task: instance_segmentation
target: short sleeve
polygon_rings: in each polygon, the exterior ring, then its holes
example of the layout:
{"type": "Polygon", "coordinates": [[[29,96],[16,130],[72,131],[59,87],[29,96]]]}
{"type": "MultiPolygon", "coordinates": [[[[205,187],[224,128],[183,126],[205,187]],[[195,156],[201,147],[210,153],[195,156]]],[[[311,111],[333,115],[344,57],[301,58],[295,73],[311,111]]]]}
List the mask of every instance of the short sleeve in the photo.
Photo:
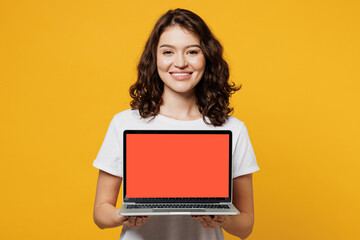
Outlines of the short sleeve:
{"type": "Polygon", "coordinates": [[[107,131],[105,138],[99,151],[96,158],[93,163],[93,166],[110,174],[120,177],[122,177],[123,173],[122,158],[123,153],[122,152],[122,148],[123,148],[121,143],[122,139],[120,137],[121,135],[117,126],[116,119],[115,116],[111,122],[107,131]]]}
{"type": "Polygon", "coordinates": [[[234,147],[235,147],[233,157],[233,178],[235,178],[239,176],[249,174],[255,172],[259,170],[256,159],[255,155],[249,136],[246,126],[243,123],[239,134],[235,140],[234,147]]]}

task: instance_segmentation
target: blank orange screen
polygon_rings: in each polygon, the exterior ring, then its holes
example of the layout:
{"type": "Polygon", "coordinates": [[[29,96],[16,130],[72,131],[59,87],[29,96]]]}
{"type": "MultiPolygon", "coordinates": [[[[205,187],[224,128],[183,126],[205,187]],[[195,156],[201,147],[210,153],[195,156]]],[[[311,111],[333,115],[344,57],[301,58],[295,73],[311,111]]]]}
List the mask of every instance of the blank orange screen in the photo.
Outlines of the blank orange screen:
{"type": "Polygon", "coordinates": [[[229,197],[229,136],[226,134],[126,134],[126,198],[174,198],[217,197],[222,198],[229,197]]]}

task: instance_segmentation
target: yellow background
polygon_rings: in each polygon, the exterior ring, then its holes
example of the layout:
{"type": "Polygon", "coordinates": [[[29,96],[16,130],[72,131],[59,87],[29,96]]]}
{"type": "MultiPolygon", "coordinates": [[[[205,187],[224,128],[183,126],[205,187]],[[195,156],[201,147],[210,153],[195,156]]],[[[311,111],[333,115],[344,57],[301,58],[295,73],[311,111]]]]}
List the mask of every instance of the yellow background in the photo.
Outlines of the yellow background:
{"type": "MultiPolygon", "coordinates": [[[[129,107],[128,87],[136,80],[136,66],[146,40],[157,18],[170,8],[182,7],[194,11],[206,21],[225,48],[225,56],[231,68],[231,79],[244,87],[232,99],[236,117],[246,123],[261,170],[254,177],[255,211],[255,227],[250,239],[282,240],[313,239],[355,239],[359,236],[360,196],[359,186],[360,156],[359,126],[360,58],[360,1],[336,1],[330,0],[274,1],[264,0],[242,1],[177,1],[29,0],[1,0],[0,5],[0,50],[1,158],[0,239],[118,239],[121,228],[102,230],[98,229],[91,218],[98,171],[92,166],[113,115],[129,107]]],[[[227,234],[226,239],[237,239],[227,234]]]]}

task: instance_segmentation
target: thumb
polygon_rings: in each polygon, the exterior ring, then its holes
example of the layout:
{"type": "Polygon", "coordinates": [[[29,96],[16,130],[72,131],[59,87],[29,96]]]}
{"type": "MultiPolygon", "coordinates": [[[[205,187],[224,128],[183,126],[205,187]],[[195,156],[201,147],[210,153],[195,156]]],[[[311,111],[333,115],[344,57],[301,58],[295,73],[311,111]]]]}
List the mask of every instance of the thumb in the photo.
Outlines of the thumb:
{"type": "Polygon", "coordinates": [[[120,221],[123,222],[127,221],[129,218],[128,216],[121,216],[120,214],[120,221]]]}
{"type": "Polygon", "coordinates": [[[119,218],[121,222],[123,222],[129,219],[129,216],[126,216],[120,215],[120,211],[119,209],[118,214],[119,218]]]}

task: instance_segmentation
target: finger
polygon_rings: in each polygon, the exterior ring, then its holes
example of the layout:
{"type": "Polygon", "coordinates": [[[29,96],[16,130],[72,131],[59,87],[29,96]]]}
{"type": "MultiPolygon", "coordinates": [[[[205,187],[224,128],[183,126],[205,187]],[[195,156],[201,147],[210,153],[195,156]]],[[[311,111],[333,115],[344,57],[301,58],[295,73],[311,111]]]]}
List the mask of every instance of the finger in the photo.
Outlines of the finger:
{"type": "Polygon", "coordinates": [[[134,227],[135,225],[136,217],[131,217],[128,219],[129,225],[127,226],[131,227],[134,227]]]}
{"type": "Polygon", "coordinates": [[[208,225],[203,218],[204,217],[196,217],[196,221],[197,220],[202,224],[204,228],[208,228],[209,226],[208,225]]]}
{"type": "Polygon", "coordinates": [[[143,224],[147,222],[148,219],[149,221],[149,216],[141,216],[140,219],[141,217],[141,221],[143,224]]]}
{"type": "Polygon", "coordinates": [[[127,221],[129,218],[128,216],[120,216],[120,221],[123,222],[127,221]]]}
{"type": "Polygon", "coordinates": [[[141,217],[141,224],[142,226],[145,222],[146,224],[146,220],[147,221],[145,217],[141,217]]]}
{"type": "Polygon", "coordinates": [[[142,218],[143,224],[144,224],[148,221],[150,217],[148,216],[146,216],[142,218]]]}
{"type": "Polygon", "coordinates": [[[226,216],[220,215],[219,216],[215,216],[213,219],[213,223],[214,222],[216,226],[220,226],[225,222],[226,216]]]}
{"type": "Polygon", "coordinates": [[[138,216],[136,219],[136,223],[135,221],[136,227],[139,227],[146,223],[150,217],[148,216],[138,216]]]}
{"type": "Polygon", "coordinates": [[[123,220],[123,225],[127,225],[125,226],[130,227],[130,225],[129,218],[127,219],[124,221],[123,220]]]}
{"type": "Polygon", "coordinates": [[[143,223],[143,218],[141,217],[137,217],[135,221],[135,227],[140,227],[143,223]]]}
{"type": "Polygon", "coordinates": [[[210,228],[211,228],[215,227],[215,223],[211,217],[209,216],[203,216],[204,221],[205,221],[210,228]]]}
{"type": "Polygon", "coordinates": [[[224,222],[226,217],[227,216],[222,215],[218,215],[214,217],[213,220],[217,222],[224,222]]]}

